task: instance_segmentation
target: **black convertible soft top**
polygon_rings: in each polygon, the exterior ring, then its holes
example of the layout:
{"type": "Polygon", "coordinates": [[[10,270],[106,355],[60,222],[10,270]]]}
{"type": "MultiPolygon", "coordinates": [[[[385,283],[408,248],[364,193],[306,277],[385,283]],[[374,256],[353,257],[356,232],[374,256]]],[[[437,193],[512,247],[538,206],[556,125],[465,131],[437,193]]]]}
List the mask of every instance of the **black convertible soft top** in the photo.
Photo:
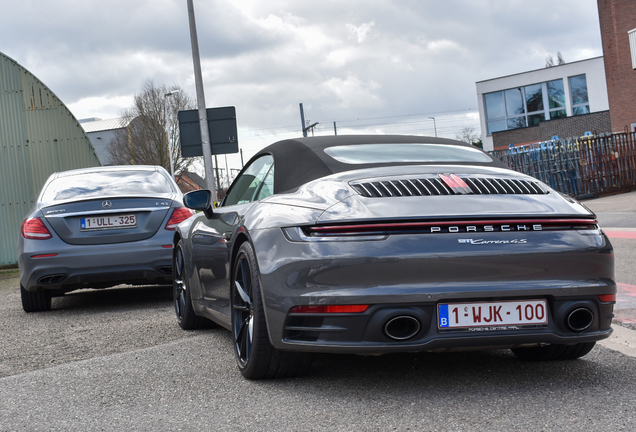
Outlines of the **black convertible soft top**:
{"type": "MultiPolygon", "coordinates": [[[[327,154],[324,150],[330,147],[352,145],[377,144],[403,144],[407,143],[424,144],[441,144],[475,148],[471,145],[460,141],[434,137],[395,135],[343,135],[341,136],[326,136],[306,138],[289,139],[277,142],[266,147],[257,153],[249,162],[267,154],[272,155],[275,161],[274,184],[274,193],[291,192],[306,183],[335,173],[368,168],[386,166],[386,163],[360,163],[352,164],[340,162],[327,154]]],[[[490,162],[391,162],[390,165],[437,165],[442,164],[465,165],[478,165],[507,168],[503,163],[496,159],[490,158],[490,162]]]]}

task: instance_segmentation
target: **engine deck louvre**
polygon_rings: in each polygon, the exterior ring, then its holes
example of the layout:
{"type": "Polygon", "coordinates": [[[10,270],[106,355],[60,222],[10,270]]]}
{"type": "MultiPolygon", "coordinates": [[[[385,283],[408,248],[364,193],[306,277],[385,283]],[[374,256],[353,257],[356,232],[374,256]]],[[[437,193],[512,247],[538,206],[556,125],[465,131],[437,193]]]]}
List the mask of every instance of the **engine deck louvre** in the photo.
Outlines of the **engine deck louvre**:
{"type": "Polygon", "coordinates": [[[488,177],[459,176],[468,186],[464,192],[459,188],[449,188],[438,178],[434,177],[414,178],[397,178],[393,179],[351,182],[350,186],[359,194],[368,198],[401,197],[474,194],[479,195],[532,195],[548,193],[536,182],[532,180],[488,177]]]}

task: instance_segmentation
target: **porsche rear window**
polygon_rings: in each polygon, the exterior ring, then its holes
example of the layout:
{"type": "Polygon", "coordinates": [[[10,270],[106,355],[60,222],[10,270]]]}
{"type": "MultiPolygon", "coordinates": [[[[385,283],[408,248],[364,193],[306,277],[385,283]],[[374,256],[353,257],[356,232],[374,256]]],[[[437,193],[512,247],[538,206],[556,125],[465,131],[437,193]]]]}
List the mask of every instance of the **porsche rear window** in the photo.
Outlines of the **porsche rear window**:
{"type": "Polygon", "coordinates": [[[399,163],[415,163],[420,162],[424,163],[439,162],[491,162],[492,160],[488,155],[475,148],[452,145],[419,143],[399,144],[388,144],[372,144],[348,145],[329,147],[324,150],[327,155],[342,163],[350,164],[399,163]]]}
{"type": "Polygon", "coordinates": [[[56,178],[44,190],[41,201],[49,202],[122,196],[131,197],[169,197],[173,191],[167,179],[162,175],[153,171],[120,171],[118,172],[94,172],[56,178]]]}

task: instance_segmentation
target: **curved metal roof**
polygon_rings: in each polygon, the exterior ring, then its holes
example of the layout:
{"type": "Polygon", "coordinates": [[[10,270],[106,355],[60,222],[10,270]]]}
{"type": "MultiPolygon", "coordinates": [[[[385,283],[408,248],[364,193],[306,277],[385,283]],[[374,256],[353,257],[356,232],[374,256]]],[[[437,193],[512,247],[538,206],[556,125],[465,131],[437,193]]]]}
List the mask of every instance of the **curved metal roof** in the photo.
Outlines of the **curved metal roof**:
{"type": "Polygon", "coordinates": [[[22,220],[35,201],[40,189],[50,174],[75,168],[99,166],[100,162],[85,132],[77,120],[60,99],[41,81],[17,62],[0,52],[0,159],[0,230],[3,234],[0,238],[0,265],[15,263],[17,259],[15,249],[22,220]]]}
{"type": "Polygon", "coordinates": [[[81,121],[80,124],[84,130],[84,131],[88,133],[120,129],[127,127],[132,120],[132,118],[127,118],[119,118],[103,120],[85,121],[81,121]]]}

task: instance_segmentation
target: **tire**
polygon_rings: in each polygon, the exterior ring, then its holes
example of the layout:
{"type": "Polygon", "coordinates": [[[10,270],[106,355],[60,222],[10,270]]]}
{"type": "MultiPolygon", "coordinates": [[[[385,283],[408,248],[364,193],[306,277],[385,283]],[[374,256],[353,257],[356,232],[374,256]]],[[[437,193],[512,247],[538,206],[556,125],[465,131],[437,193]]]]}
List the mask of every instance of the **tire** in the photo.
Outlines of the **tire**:
{"type": "Polygon", "coordinates": [[[38,289],[37,291],[31,292],[27,291],[21,284],[20,289],[22,304],[23,308],[25,312],[34,312],[49,311],[51,308],[51,293],[44,289],[38,289]]]}
{"type": "Polygon", "coordinates": [[[285,378],[305,375],[311,367],[312,359],[311,354],[280,351],[276,349],[270,344],[265,316],[263,307],[260,280],[253,248],[249,242],[245,242],[241,246],[234,262],[230,301],[232,305],[231,316],[232,331],[234,350],[238,368],[245,378],[253,380],[275,378],[285,378]]]}
{"type": "Polygon", "coordinates": [[[182,241],[179,241],[173,255],[173,296],[176,318],[180,327],[185,330],[192,330],[210,327],[212,322],[203,317],[197,316],[193,308],[190,290],[188,286],[182,241]]]}
{"type": "Polygon", "coordinates": [[[564,345],[556,344],[544,346],[515,348],[511,351],[519,358],[528,361],[543,361],[568,360],[580,358],[590,352],[595,345],[595,341],[588,343],[582,343],[571,345],[564,345]]]}

